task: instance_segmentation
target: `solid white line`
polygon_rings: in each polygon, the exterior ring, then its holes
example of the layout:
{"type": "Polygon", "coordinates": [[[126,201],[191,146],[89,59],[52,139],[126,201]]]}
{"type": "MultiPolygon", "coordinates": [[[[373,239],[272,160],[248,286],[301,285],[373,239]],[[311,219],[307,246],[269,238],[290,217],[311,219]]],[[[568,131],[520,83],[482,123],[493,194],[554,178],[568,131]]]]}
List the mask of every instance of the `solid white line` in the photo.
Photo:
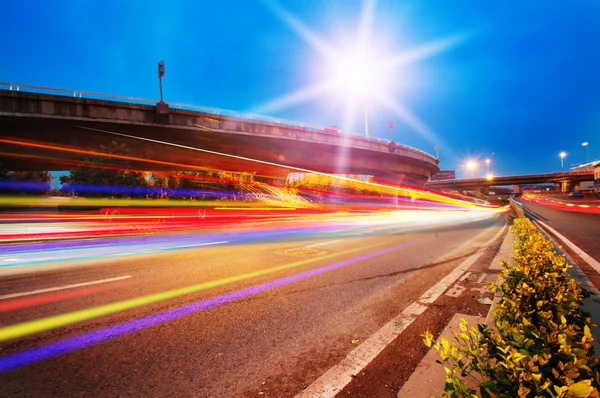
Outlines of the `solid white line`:
{"type": "Polygon", "coordinates": [[[485,278],[486,278],[487,274],[485,274],[485,273],[481,275],[477,282],[478,283],[482,283],[485,278]]]}
{"type": "Polygon", "coordinates": [[[339,240],[335,240],[327,242],[320,243],[311,245],[305,246],[305,248],[311,248],[320,246],[329,244],[336,243],[342,241],[341,239],[339,240]]]}
{"type": "MultiPolygon", "coordinates": [[[[430,289],[416,302],[407,307],[403,312],[393,319],[372,335],[364,342],[352,351],[337,365],[330,369],[300,393],[296,397],[333,397],[338,393],[366,366],[386,347],[397,337],[421,314],[428,308],[427,304],[432,303],[474,263],[484,252],[480,251],[467,258],[463,263],[430,289]]],[[[505,226],[482,247],[488,246],[500,236],[507,227],[505,226]]]]}
{"type": "Polygon", "coordinates": [[[185,245],[171,246],[168,248],[177,248],[192,247],[203,246],[221,244],[228,243],[228,241],[219,241],[215,242],[211,242],[194,244],[185,245]]]}
{"type": "Polygon", "coordinates": [[[99,280],[68,285],[50,288],[36,290],[28,292],[17,293],[0,296],[0,299],[5,299],[25,296],[49,292],[74,288],[92,285],[111,282],[127,279],[132,277],[129,275],[99,280]]]}
{"type": "Polygon", "coordinates": [[[579,256],[585,261],[599,273],[600,273],[600,263],[594,259],[592,257],[577,246],[561,234],[543,222],[536,219],[535,221],[540,224],[546,229],[548,230],[556,236],[561,240],[579,256]]]}

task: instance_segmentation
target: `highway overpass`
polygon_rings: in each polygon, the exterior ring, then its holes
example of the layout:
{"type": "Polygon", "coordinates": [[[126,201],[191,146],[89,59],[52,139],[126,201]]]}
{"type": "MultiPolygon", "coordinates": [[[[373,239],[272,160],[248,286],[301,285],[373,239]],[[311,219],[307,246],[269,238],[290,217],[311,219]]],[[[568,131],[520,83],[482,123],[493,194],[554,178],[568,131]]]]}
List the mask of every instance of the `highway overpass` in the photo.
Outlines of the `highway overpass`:
{"type": "Polygon", "coordinates": [[[443,180],[429,182],[429,186],[435,186],[441,188],[456,190],[477,190],[485,193],[495,186],[500,186],[549,183],[560,184],[565,183],[569,184],[576,183],[583,181],[589,181],[594,179],[593,171],[584,171],[582,172],[568,172],[546,173],[524,175],[502,176],[496,176],[492,179],[482,178],[443,180]]]}
{"type": "Polygon", "coordinates": [[[79,150],[93,150],[113,140],[126,144],[132,156],[139,158],[132,166],[144,170],[182,170],[197,166],[222,170],[254,172],[260,175],[283,179],[298,168],[328,173],[371,175],[395,181],[408,177],[425,181],[440,170],[435,157],[417,149],[380,139],[370,139],[297,123],[293,125],[270,118],[252,119],[208,109],[173,103],[154,103],[150,100],[116,97],[120,101],[109,100],[101,94],[70,92],[64,90],[11,85],[0,92],[0,139],[2,146],[0,157],[3,167],[13,170],[65,170],[65,162],[80,162],[87,156],[79,150]],[[49,94],[50,90],[58,91],[61,95],[49,94]]]}

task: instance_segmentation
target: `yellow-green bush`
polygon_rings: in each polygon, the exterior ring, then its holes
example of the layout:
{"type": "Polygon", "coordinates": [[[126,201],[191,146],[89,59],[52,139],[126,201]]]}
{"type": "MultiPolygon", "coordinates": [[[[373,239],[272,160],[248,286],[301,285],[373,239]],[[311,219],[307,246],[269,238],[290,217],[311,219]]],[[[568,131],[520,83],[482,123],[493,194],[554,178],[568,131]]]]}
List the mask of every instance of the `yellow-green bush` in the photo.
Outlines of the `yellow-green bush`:
{"type": "Polygon", "coordinates": [[[593,339],[590,330],[591,321],[588,314],[581,309],[581,301],[590,295],[567,272],[569,266],[562,255],[556,254],[553,244],[541,234],[529,220],[521,218],[515,221],[512,230],[517,238],[514,244],[514,255],[515,265],[510,266],[505,263],[499,284],[492,284],[492,290],[501,293],[501,298],[493,313],[497,330],[493,330],[482,324],[469,328],[465,320],[461,321],[460,332],[455,334],[456,343],[450,343],[444,339],[434,343],[432,334],[428,332],[423,334],[425,344],[439,352],[447,374],[444,397],[476,397],[476,389],[467,387],[463,381],[469,376],[474,380],[467,385],[476,385],[482,397],[496,396],[501,397],[598,397],[600,363],[594,355],[593,339]]]}

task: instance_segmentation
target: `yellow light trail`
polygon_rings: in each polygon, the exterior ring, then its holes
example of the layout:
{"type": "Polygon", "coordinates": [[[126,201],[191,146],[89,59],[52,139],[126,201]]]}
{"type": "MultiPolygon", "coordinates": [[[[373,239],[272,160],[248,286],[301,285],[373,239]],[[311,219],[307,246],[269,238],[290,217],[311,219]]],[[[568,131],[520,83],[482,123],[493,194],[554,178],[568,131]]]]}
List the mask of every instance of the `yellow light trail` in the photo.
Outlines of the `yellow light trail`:
{"type": "Polygon", "coordinates": [[[288,166],[272,162],[254,159],[237,155],[233,155],[174,143],[126,134],[110,131],[80,126],[80,128],[135,139],[142,141],[150,142],[206,153],[263,164],[279,167],[304,173],[311,173],[335,178],[342,181],[348,181],[363,184],[367,186],[374,187],[393,193],[403,193],[404,196],[415,195],[419,195],[415,198],[421,198],[429,200],[462,206],[477,208],[481,208],[481,206],[468,202],[425,191],[422,191],[411,188],[402,188],[364,181],[359,181],[346,177],[329,174],[312,170],[296,167],[288,166]]]}
{"type": "MultiPolygon", "coordinates": [[[[336,178],[336,179],[378,188],[382,192],[401,194],[404,196],[414,196],[415,199],[423,199],[472,208],[482,208],[482,206],[469,202],[426,191],[422,191],[411,188],[401,188],[370,182],[353,180],[347,177],[333,175],[312,170],[287,166],[275,163],[253,159],[245,157],[206,150],[178,144],[108,131],[91,128],[81,127],[90,130],[99,131],[115,135],[120,136],[177,147],[239,159],[275,166],[306,173],[312,173],[336,178]]],[[[72,153],[85,154],[141,162],[149,162],[157,164],[187,168],[194,168],[200,170],[208,170],[208,169],[196,166],[182,164],[141,158],[123,155],[108,154],[96,151],[78,149],[55,145],[9,139],[0,137],[0,143],[5,143],[15,145],[69,152],[72,153]]]]}
{"type": "Polygon", "coordinates": [[[9,341],[80,322],[89,320],[123,311],[205,290],[270,274],[333,258],[382,245],[388,242],[382,242],[375,244],[353,249],[338,253],[334,253],[269,268],[198,284],[186,287],[117,302],[49,317],[24,322],[0,328],[0,342],[9,341]]]}

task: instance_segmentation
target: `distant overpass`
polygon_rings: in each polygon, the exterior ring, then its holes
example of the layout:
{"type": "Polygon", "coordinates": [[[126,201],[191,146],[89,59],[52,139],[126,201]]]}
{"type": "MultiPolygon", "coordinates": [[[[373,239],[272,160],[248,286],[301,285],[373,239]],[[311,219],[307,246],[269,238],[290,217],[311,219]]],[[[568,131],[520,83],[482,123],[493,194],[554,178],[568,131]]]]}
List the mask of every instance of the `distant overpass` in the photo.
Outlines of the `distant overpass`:
{"type": "Polygon", "coordinates": [[[0,83],[8,88],[0,91],[0,141],[0,160],[2,167],[14,170],[64,170],[70,168],[59,162],[80,162],[86,157],[76,149],[97,150],[99,146],[114,140],[127,146],[132,156],[141,159],[131,166],[145,170],[183,170],[182,165],[197,166],[221,170],[255,172],[261,175],[283,179],[298,168],[328,173],[370,175],[400,182],[405,176],[425,181],[439,170],[438,161],[435,157],[420,150],[385,140],[343,134],[331,129],[276,120],[272,118],[248,116],[234,113],[176,103],[161,103],[151,100],[31,86],[20,86],[0,83]],[[35,143],[49,143],[50,147],[41,147],[35,143]],[[59,150],[55,147],[68,147],[69,151],[59,150]],[[179,167],[167,165],[175,162],[179,167]]]}
{"type": "Polygon", "coordinates": [[[594,179],[593,171],[584,171],[582,172],[563,172],[525,175],[503,176],[495,176],[491,179],[483,178],[431,181],[428,185],[455,190],[475,190],[486,191],[495,186],[521,185],[526,184],[532,184],[549,183],[560,184],[564,182],[573,183],[578,183],[582,181],[589,181],[594,179]]]}

